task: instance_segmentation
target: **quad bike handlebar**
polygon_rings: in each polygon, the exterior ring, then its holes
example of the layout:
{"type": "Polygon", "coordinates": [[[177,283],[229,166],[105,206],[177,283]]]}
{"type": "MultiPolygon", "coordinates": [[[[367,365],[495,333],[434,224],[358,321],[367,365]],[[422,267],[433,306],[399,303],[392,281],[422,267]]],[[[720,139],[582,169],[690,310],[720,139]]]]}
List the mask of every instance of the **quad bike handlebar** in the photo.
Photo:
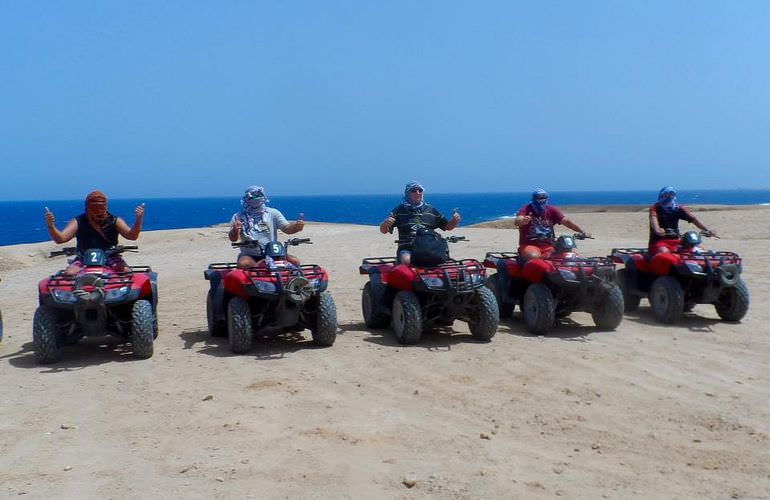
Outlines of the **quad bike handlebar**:
{"type": "MultiPolygon", "coordinates": [[[[111,247],[105,250],[104,251],[107,256],[122,253],[128,251],[137,252],[139,247],[135,245],[119,245],[111,247]]],[[[55,257],[64,255],[71,256],[78,255],[77,247],[65,247],[60,250],[57,250],[50,252],[49,257],[55,257]]]]}
{"type": "MultiPolygon", "coordinates": [[[[255,240],[249,240],[251,241],[237,242],[231,243],[232,248],[256,248],[261,249],[265,246],[259,242],[255,240]]],[[[294,246],[302,244],[312,244],[311,238],[292,238],[284,242],[284,246],[294,246]]]]}
{"type": "MultiPolygon", "coordinates": [[[[674,230],[670,229],[665,229],[662,237],[666,239],[677,239],[681,238],[681,234],[674,230]]],[[[697,233],[703,237],[711,237],[719,239],[721,238],[711,231],[701,230],[697,233]]]]}
{"type": "MultiPolygon", "coordinates": [[[[450,243],[456,243],[460,241],[470,241],[464,236],[450,236],[446,237],[441,237],[450,243]]],[[[414,236],[394,240],[395,243],[399,244],[412,244],[414,241],[414,236]]]]}

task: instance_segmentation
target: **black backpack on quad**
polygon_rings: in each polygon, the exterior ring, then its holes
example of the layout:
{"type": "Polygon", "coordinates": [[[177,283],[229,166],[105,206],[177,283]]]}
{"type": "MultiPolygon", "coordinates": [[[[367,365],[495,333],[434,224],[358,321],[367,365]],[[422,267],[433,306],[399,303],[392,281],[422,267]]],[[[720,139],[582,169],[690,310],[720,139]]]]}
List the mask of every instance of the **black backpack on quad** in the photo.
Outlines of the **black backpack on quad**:
{"type": "Polygon", "coordinates": [[[309,238],[294,238],[282,243],[275,241],[263,246],[256,242],[234,243],[233,247],[259,248],[263,258],[253,268],[239,269],[235,263],[212,263],[204,273],[204,277],[210,284],[207,300],[208,331],[213,336],[227,336],[233,353],[245,353],[251,349],[254,334],[271,335],[310,329],[314,344],[321,346],[332,346],[336,338],[337,323],[336,308],[331,294],[327,291],[328,275],[323,267],[313,264],[295,266],[286,260],[286,246],[311,243],[309,238]]]}
{"type": "Polygon", "coordinates": [[[611,251],[613,260],[624,265],[618,275],[625,299],[625,311],[631,312],[637,309],[643,297],[649,300],[654,317],[662,323],[674,323],[682,316],[683,312],[691,310],[696,304],[713,304],[719,317],[726,321],[740,321],[747,313],[750,303],[749,289],[742,278],[742,260],[737,253],[724,251],[704,251],[700,248],[701,236],[710,236],[711,233],[688,231],[680,238],[676,238],[679,247],[674,251],[650,255],[647,248],[616,248],[611,251]]]}
{"type": "MultiPolygon", "coordinates": [[[[39,294],[39,305],[35,312],[33,324],[33,340],[36,358],[41,363],[53,363],[61,358],[63,346],[76,343],[81,337],[110,335],[131,342],[133,355],[139,358],[150,358],[153,354],[153,344],[158,332],[157,313],[158,290],[157,285],[157,274],[148,266],[132,266],[129,272],[117,272],[106,264],[110,256],[124,252],[138,250],[137,246],[116,246],[106,250],[89,249],[79,257],[83,267],[76,275],[68,275],[61,271],[41,281],[38,286],[39,294]]],[[[51,257],[62,255],[78,255],[75,247],[67,247],[60,251],[51,252],[51,257]]]]}
{"type": "Polygon", "coordinates": [[[575,239],[582,239],[586,236],[579,233],[571,236],[562,235],[556,240],[554,252],[546,257],[536,258],[526,262],[515,252],[487,252],[484,262],[485,267],[498,271],[487,280],[487,285],[493,292],[497,300],[501,317],[510,317],[517,304],[521,309],[523,318],[528,331],[538,335],[547,334],[555,327],[556,318],[565,317],[576,311],[589,312],[597,327],[602,330],[615,330],[622,321],[624,305],[622,292],[618,285],[613,262],[607,257],[580,257],[574,251],[576,247],[575,239]]]}
{"type": "Polygon", "coordinates": [[[451,236],[445,239],[429,229],[425,234],[409,241],[413,244],[410,265],[399,265],[395,257],[365,258],[359,268],[360,275],[368,275],[369,279],[362,290],[362,310],[366,326],[375,329],[391,326],[398,341],[403,344],[413,344],[419,342],[424,330],[439,326],[449,326],[456,320],[467,321],[474,339],[488,342],[496,333],[499,320],[496,299],[485,286],[485,269],[476,259],[455,260],[448,257],[447,244],[462,241],[464,237],[451,236]]]}

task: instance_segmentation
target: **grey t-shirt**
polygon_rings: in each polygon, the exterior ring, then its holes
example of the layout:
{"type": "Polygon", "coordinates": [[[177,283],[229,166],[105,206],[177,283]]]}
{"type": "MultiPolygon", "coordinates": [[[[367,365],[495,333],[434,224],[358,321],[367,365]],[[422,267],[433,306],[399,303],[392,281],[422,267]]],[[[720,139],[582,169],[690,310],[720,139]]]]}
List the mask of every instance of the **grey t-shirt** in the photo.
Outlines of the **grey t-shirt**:
{"type": "MultiPolygon", "coordinates": [[[[231,224],[236,220],[240,221],[242,225],[241,236],[241,241],[257,241],[263,246],[270,242],[278,239],[277,230],[283,229],[289,225],[289,223],[279,210],[265,206],[261,219],[257,218],[253,218],[247,219],[242,212],[236,212],[231,219],[231,224]]],[[[256,248],[241,248],[240,255],[261,256],[261,251],[256,248]]]]}

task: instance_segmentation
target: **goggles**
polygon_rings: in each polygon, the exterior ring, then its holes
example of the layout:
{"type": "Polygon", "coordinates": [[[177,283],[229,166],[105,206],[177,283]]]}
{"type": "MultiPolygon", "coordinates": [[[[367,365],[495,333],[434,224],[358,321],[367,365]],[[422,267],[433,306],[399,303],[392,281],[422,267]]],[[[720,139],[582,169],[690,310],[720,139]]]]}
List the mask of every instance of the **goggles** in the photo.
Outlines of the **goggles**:
{"type": "Polygon", "coordinates": [[[246,199],[249,200],[253,200],[264,199],[265,195],[261,192],[254,192],[246,194],[246,199]]]}
{"type": "Polygon", "coordinates": [[[422,193],[424,191],[423,188],[419,187],[414,187],[409,190],[410,193],[418,192],[422,193]]]}

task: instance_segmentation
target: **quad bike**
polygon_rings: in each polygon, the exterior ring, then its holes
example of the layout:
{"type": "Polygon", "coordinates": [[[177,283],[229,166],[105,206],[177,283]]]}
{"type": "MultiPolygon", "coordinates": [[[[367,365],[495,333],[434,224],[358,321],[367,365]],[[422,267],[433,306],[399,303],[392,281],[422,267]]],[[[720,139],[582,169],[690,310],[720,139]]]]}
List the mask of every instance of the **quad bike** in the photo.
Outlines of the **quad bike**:
{"type": "Polygon", "coordinates": [[[78,256],[83,266],[75,275],[68,275],[61,271],[41,281],[38,286],[39,296],[39,306],[35,311],[33,325],[33,340],[36,359],[41,363],[51,363],[60,360],[62,346],[75,343],[84,336],[96,336],[111,335],[131,342],[133,355],[139,358],[150,358],[153,354],[153,344],[157,334],[157,274],[148,266],[132,266],[130,271],[118,272],[107,265],[108,257],[128,251],[136,251],[138,246],[117,246],[106,249],[89,249],[79,256],[75,247],[67,247],[50,253],[51,257],[63,255],[78,256]]]}
{"type": "Polygon", "coordinates": [[[335,342],[337,326],[336,306],[328,290],[328,276],[324,268],[314,264],[296,266],[287,260],[286,247],[312,242],[308,239],[293,238],[284,243],[272,241],[265,245],[253,241],[231,244],[237,248],[242,247],[259,249],[262,257],[257,266],[240,270],[235,263],[212,263],[204,273],[204,277],[211,283],[207,298],[207,316],[209,333],[213,336],[228,336],[231,350],[235,353],[245,353],[251,349],[254,333],[271,334],[300,331],[310,329],[314,343],[319,346],[331,346],[335,342]]]}
{"type": "MultiPolygon", "coordinates": [[[[365,258],[359,268],[360,274],[370,276],[362,291],[362,310],[366,326],[375,329],[391,326],[398,341],[403,344],[418,343],[424,330],[440,326],[450,326],[458,319],[468,323],[472,335],[476,340],[489,341],[495,335],[499,321],[499,315],[494,295],[485,286],[485,269],[476,259],[453,260],[446,251],[442,262],[432,265],[416,265],[413,252],[411,265],[398,264],[396,257],[381,257],[365,258]]],[[[453,236],[444,238],[433,232],[435,238],[451,243],[466,240],[463,236],[453,236]]]]}
{"type": "Polygon", "coordinates": [[[616,274],[612,261],[606,257],[581,257],[574,251],[577,246],[574,240],[587,238],[583,233],[577,233],[571,236],[563,235],[556,240],[552,254],[539,258],[534,258],[526,262],[516,252],[487,252],[483,266],[498,271],[487,280],[487,285],[497,298],[501,318],[511,316],[516,305],[520,306],[526,327],[532,333],[542,335],[549,333],[554,327],[556,318],[565,317],[576,311],[590,312],[597,327],[603,330],[615,330],[623,319],[623,295],[616,281],[616,274]]]}
{"type": "Polygon", "coordinates": [[[711,232],[688,231],[680,237],[673,232],[667,233],[664,242],[670,251],[651,256],[647,248],[614,248],[611,255],[614,261],[625,265],[618,274],[625,301],[625,309],[628,313],[637,309],[643,297],[649,300],[654,317],[662,323],[675,323],[685,311],[689,311],[697,304],[713,304],[720,318],[727,321],[740,321],[748,311],[750,300],[748,287],[741,277],[743,261],[737,253],[722,251],[705,251],[700,248],[702,236],[711,237],[711,232]]]}

